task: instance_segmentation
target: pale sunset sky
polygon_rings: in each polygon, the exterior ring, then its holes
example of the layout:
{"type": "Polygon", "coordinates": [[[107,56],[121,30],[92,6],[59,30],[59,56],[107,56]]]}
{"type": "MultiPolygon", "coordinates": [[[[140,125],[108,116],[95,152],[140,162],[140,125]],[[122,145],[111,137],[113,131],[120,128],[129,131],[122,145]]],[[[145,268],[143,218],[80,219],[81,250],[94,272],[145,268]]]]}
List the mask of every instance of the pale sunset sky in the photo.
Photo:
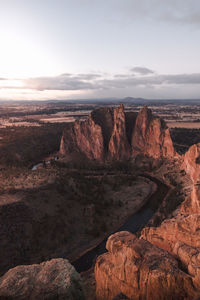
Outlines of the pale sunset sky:
{"type": "Polygon", "coordinates": [[[153,99],[165,99],[173,98],[200,99],[200,0],[194,0],[54,0],[0,0],[0,100],[29,100],[99,98],[116,97],[120,98],[129,96],[153,99]]]}

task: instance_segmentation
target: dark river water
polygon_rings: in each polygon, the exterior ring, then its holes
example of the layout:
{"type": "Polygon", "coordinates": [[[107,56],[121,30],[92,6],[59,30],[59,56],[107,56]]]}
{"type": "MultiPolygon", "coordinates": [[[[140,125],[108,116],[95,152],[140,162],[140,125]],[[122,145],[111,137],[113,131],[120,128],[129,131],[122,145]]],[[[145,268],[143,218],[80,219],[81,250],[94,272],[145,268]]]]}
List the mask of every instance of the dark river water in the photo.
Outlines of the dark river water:
{"type": "MultiPolygon", "coordinates": [[[[120,231],[128,231],[132,233],[135,233],[147,224],[156,211],[170,188],[157,179],[152,177],[148,175],[141,175],[141,176],[149,179],[157,184],[157,191],[152,194],[147,202],[138,212],[134,214],[120,227],[113,233],[120,231]]],[[[75,268],[78,272],[82,272],[86,271],[91,268],[95,261],[98,256],[108,251],[105,249],[107,239],[111,235],[109,235],[100,243],[95,247],[90,250],[84,254],[79,258],[71,263],[75,268]]]]}

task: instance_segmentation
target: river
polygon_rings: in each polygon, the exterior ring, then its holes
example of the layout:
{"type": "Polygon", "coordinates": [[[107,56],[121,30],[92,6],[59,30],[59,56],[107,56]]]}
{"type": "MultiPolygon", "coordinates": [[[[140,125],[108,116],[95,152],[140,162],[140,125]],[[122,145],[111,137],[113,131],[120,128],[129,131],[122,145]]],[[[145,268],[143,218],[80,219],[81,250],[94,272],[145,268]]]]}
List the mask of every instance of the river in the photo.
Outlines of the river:
{"type": "MultiPolygon", "coordinates": [[[[128,231],[132,233],[135,233],[147,224],[149,220],[150,220],[169,191],[169,187],[162,182],[155,178],[145,174],[139,175],[149,179],[157,184],[157,189],[149,198],[147,202],[138,212],[134,214],[120,227],[113,233],[120,231],[128,231]]],[[[78,272],[83,272],[89,270],[92,266],[98,256],[106,252],[107,252],[106,247],[106,242],[110,234],[100,243],[95,247],[89,250],[84,254],[76,260],[71,263],[75,268],[78,272]]]]}

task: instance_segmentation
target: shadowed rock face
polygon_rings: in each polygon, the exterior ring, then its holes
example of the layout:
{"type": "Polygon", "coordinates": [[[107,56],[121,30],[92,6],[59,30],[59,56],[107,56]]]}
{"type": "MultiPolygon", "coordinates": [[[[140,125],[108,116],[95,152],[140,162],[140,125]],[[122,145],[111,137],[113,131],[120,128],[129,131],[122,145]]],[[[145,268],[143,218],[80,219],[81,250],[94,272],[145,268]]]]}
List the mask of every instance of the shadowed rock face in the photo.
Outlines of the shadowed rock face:
{"type": "Polygon", "coordinates": [[[191,277],[180,270],[177,262],[169,253],[155,246],[144,240],[135,238],[136,236],[127,232],[119,232],[109,237],[106,247],[109,252],[98,257],[95,267],[96,289],[96,296],[98,300],[109,300],[114,298],[121,293],[130,299],[139,300],[164,300],[191,299],[195,298],[197,294],[194,291],[191,277]]]}
{"type": "Polygon", "coordinates": [[[66,129],[61,140],[60,153],[67,159],[73,159],[73,155],[76,154],[83,155],[89,159],[93,159],[99,162],[117,160],[129,160],[140,154],[155,158],[171,158],[176,155],[172,142],[169,130],[163,120],[158,117],[153,116],[151,111],[145,106],[138,114],[131,112],[125,113],[123,105],[116,108],[101,108],[93,111],[87,120],[83,122],[76,121],[70,128],[66,129]]]}
{"type": "Polygon", "coordinates": [[[125,116],[126,128],[126,133],[128,141],[131,147],[131,144],[132,136],[135,125],[136,120],[138,113],[136,112],[125,112],[125,116]]]}
{"type": "Polygon", "coordinates": [[[80,276],[70,264],[67,260],[61,259],[53,259],[50,261],[44,262],[40,264],[19,266],[9,270],[4,276],[0,278],[0,299],[5,300],[40,300],[51,300],[55,299],[64,300],[85,300],[82,289],[80,276]]]}
{"type": "Polygon", "coordinates": [[[109,143],[113,130],[114,123],[113,116],[114,113],[112,108],[100,108],[91,112],[92,119],[93,119],[95,123],[99,125],[101,127],[104,141],[104,146],[105,152],[107,152],[109,143]]]}
{"type": "Polygon", "coordinates": [[[123,105],[120,105],[120,107],[114,109],[114,126],[111,138],[110,139],[108,150],[108,158],[115,160],[128,160],[126,159],[130,157],[130,145],[129,145],[126,133],[126,125],[124,109],[123,105]]]}

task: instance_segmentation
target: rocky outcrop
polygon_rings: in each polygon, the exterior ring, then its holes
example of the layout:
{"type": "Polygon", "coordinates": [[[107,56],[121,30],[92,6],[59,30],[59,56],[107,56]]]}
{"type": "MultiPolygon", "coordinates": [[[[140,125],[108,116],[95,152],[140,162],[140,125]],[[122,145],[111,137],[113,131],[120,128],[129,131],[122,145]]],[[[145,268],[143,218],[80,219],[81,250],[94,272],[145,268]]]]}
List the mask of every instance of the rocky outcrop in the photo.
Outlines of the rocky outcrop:
{"type": "Polygon", "coordinates": [[[102,255],[97,259],[95,267],[96,289],[96,296],[98,300],[107,300],[112,299],[118,295],[122,294],[130,299],[139,300],[161,300],[194,299],[197,295],[193,287],[192,277],[179,270],[178,262],[167,252],[142,239],[137,239],[136,236],[127,232],[119,232],[109,237],[106,246],[108,253],[102,255]]]}
{"type": "Polygon", "coordinates": [[[91,115],[87,120],[82,122],[77,120],[71,127],[67,128],[63,135],[61,142],[60,151],[61,155],[63,155],[70,160],[71,158],[75,158],[75,155],[83,155],[89,159],[99,161],[103,161],[104,157],[104,143],[102,131],[101,127],[93,120],[91,115]]]}
{"type": "Polygon", "coordinates": [[[200,294],[200,183],[199,179],[200,171],[199,159],[200,155],[200,144],[198,144],[190,147],[187,153],[183,157],[183,166],[193,182],[193,189],[191,195],[185,199],[185,200],[181,205],[175,217],[163,221],[159,227],[149,227],[142,229],[141,238],[145,239],[157,246],[169,252],[178,259],[183,269],[191,276],[194,287],[200,294]]]}
{"type": "Polygon", "coordinates": [[[146,106],[137,114],[133,112],[124,112],[124,108],[121,104],[120,107],[114,108],[100,108],[93,111],[87,120],[82,122],[77,121],[66,129],[61,140],[60,152],[66,159],[71,160],[75,158],[79,155],[83,155],[86,158],[101,162],[105,161],[120,160],[128,160],[140,154],[157,159],[168,158],[173,158],[177,154],[174,149],[169,130],[162,119],[153,115],[151,111],[146,106]]]}
{"type": "Polygon", "coordinates": [[[191,195],[187,197],[180,207],[179,212],[176,217],[166,220],[158,227],[148,227],[143,229],[141,237],[147,240],[157,246],[168,251],[177,257],[187,271],[192,277],[194,286],[200,290],[200,218],[200,144],[197,144],[190,147],[189,149],[183,157],[183,162],[182,166],[193,182],[193,189],[191,195]]]}
{"type": "Polygon", "coordinates": [[[180,214],[174,218],[163,221],[159,227],[148,227],[144,228],[141,234],[142,238],[147,240],[155,245],[172,253],[174,250],[175,245],[177,241],[181,242],[188,245],[192,247],[200,247],[200,215],[194,214],[188,215],[184,215],[180,214]]]}
{"type": "Polygon", "coordinates": [[[160,227],[154,228],[152,227],[143,229],[141,236],[142,238],[147,240],[153,244],[169,252],[177,257],[180,262],[185,270],[192,276],[192,280],[195,287],[200,290],[200,251],[200,215],[193,214],[191,215],[179,215],[175,218],[170,219],[163,222],[160,227]]]}
{"type": "Polygon", "coordinates": [[[141,154],[156,158],[161,158],[163,157],[172,158],[176,155],[171,138],[169,130],[164,122],[165,121],[158,117],[153,115],[150,109],[149,110],[146,106],[142,108],[137,117],[132,137],[132,153],[135,157],[138,153],[141,154]]]}
{"type": "Polygon", "coordinates": [[[126,133],[126,125],[124,109],[123,105],[120,105],[120,107],[114,109],[114,126],[111,138],[110,139],[108,150],[108,157],[112,160],[126,160],[130,158],[130,145],[129,145],[126,133]]]}
{"type": "Polygon", "coordinates": [[[187,173],[189,174],[194,183],[195,183],[198,181],[200,181],[200,143],[199,143],[191,146],[184,156],[184,161],[183,166],[186,172],[187,173]]]}
{"type": "Polygon", "coordinates": [[[0,299],[5,300],[5,299],[14,300],[36,300],[43,299],[41,300],[54,299],[63,300],[67,299],[72,300],[84,300],[85,298],[82,291],[81,280],[79,274],[75,270],[73,266],[66,260],[62,259],[54,259],[40,264],[19,266],[9,270],[4,276],[0,278],[0,299]]]}
{"type": "Polygon", "coordinates": [[[193,184],[193,189],[191,195],[188,197],[186,199],[182,204],[181,207],[181,212],[187,214],[200,214],[200,182],[198,182],[193,184]]]}

